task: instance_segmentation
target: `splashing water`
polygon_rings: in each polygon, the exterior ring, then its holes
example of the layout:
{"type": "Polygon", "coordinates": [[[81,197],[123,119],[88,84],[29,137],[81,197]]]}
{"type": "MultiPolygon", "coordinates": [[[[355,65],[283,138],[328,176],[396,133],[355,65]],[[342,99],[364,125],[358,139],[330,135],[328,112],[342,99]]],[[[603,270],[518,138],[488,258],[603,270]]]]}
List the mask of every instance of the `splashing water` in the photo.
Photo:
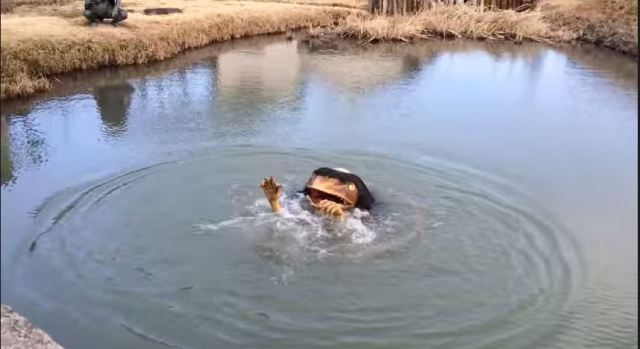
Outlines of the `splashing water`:
{"type": "Polygon", "coordinates": [[[278,214],[271,213],[267,200],[263,198],[258,199],[243,207],[249,214],[232,218],[214,223],[206,223],[196,224],[196,234],[205,234],[226,229],[239,230],[251,235],[262,234],[263,239],[259,248],[264,256],[279,256],[285,260],[290,260],[293,255],[297,255],[306,261],[312,256],[317,260],[357,246],[374,244],[379,232],[383,233],[388,232],[392,225],[392,220],[375,221],[370,213],[356,208],[347,214],[343,220],[335,220],[319,214],[311,209],[302,194],[297,193],[286,196],[282,201],[282,211],[278,214]]]}

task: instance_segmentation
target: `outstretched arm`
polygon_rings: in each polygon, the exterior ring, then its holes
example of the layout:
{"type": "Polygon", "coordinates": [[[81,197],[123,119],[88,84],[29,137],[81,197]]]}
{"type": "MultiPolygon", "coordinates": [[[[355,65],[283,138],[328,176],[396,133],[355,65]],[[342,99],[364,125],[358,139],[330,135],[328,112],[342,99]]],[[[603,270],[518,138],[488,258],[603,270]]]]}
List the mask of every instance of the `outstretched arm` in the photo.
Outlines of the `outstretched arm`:
{"type": "Polygon", "coordinates": [[[272,176],[268,178],[266,178],[262,181],[260,185],[272,209],[272,212],[277,213],[281,211],[280,201],[279,201],[282,190],[282,186],[277,183],[272,176]]]}

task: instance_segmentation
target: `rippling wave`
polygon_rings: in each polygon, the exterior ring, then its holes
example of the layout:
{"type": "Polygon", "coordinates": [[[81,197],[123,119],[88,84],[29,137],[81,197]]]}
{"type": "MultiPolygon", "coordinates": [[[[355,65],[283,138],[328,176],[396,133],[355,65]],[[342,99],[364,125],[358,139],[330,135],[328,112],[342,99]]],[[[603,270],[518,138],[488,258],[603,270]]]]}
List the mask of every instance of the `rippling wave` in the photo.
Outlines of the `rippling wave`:
{"type": "MultiPolygon", "coordinates": [[[[301,346],[344,345],[355,342],[383,346],[443,346],[459,348],[494,347],[507,342],[525,347],[557,333],[554,325],[566,308],[581,271],[577,250],[567,235],[511,184],[478,172],[426,157],[409,161],[393,159],[376,154],[324,154],[306,151],[294,152],[267,151],[244,147],[219,150],[207,155],[145,167],[59,193],[44,203],[36,212],[38,249],[31,249],[34,255],[49,260],[41,275],[57,275],[58,289],[82,282],[81,300],[95,309],[125,309],[132,303],[142,315],[125,318],[129,330],[183,348],[199,342],[231,346],[256,346],[268,339],[275,344],[301,346]],[[326,165],[344,166],[364,177],[381,204],[370,213],[358,211],[341,224],[305,211],[298,196],[287,199],[283,216],[271,214],[258,186],[260,177],[274,174],[292,191],[300,187],[313,168],[326,165]],[[163,319],[178,316],[190,323],[189,336],[172,335],[163,319]],[[152,311],[161,315],[158,319],[147,318],[152,311]]],[[[40,297],[56,297],[41,289],[40,297]]]]}

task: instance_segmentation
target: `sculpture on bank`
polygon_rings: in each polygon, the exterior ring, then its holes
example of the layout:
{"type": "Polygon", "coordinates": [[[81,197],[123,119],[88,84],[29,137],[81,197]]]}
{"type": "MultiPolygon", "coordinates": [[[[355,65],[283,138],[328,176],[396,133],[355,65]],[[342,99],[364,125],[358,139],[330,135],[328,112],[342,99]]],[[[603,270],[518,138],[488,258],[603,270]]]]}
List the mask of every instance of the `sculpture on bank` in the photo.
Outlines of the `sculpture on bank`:
{"type": "Polygon", "coordinates": [[[111,22],[114,26],[123,21],[127,18],[127,12],[121,8],[121,0],[85,0],[84,11],[83,15],[87,18],[90,24],[94,26],[99,22],[101,22],[105,19],[111,19],[111,22]]]}

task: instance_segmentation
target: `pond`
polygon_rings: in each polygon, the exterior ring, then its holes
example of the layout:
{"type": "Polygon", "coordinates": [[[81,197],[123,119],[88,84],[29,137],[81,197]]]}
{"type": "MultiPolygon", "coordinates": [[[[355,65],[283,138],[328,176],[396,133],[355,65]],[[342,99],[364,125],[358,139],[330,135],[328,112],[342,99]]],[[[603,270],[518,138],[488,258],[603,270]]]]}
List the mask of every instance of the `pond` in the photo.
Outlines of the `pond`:
{"type": "Polygon", "coordinates": [[[387,44],[366,47],[346,42],[327,43],[272,36],[233,41],[195,50],[161,63],[57,76],[54,90],[35,98],[2,103],[2,303],[13,306],[67,348],[321,348],[574,348],[589,347],[626,348],[637,347],[637,63],[632,59],[589,47],[550,48],[542,45],[433,40],[415,45],[387,44]],[[342,223],[329,222],[301,209],[298,198],[287,198],[285,215],[271,215],[258,183],[271,174],[290,192],[301,189],[312,171],[323,166],[347,168],[363,178],[378,201],[372,212],[356,212],[342,223]]]}

